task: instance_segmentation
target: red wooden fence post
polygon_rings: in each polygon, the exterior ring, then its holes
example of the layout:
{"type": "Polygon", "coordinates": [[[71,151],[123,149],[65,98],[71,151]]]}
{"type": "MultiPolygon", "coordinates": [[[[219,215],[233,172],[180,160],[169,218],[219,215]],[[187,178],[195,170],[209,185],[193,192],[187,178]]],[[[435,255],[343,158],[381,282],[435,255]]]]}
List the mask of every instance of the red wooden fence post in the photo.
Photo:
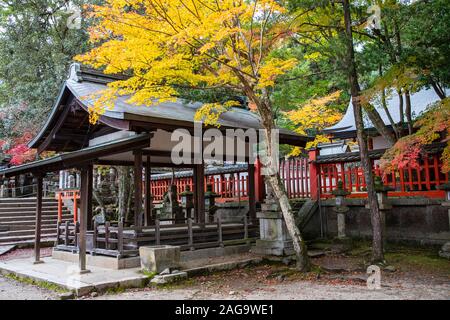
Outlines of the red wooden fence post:
{"type": "Polygon", "coordinates": [[[315,149],[310,149],[309,152],[309,157],[310,189],[311,197],[314,201],[319,199],[319,187],[318,183],[319,169],[319,165],[315,162],[317,159],[318,154],[319,156],[319,150],[315,149]]]}
{"type": "Polygon", "coordinates": [[[61,222],[62,222],[62,203],[63,205],[62,196],[62,191],[61,191],[59,192],[58,193],[58,221],[61,222]]]}
{"type": "Polygon", "coordinates": [[[254,170],[255,182],[255,196],[256,202],[260,202],[264,200],[265,195],[265,191],[264,178],[261,173],[262,167],[262,165],[258,157],[255,162],[254,170]]]}

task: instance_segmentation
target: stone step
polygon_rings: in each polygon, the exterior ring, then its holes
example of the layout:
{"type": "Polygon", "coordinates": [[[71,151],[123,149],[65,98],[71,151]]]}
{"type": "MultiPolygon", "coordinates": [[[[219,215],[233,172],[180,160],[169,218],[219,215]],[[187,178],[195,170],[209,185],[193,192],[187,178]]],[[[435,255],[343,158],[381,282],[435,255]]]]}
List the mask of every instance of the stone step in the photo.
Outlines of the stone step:
{"type": "MultiPolygon", "coordinates": [[[[11,206],[7,205],[9,206],[0,206],[0,212],[11,211],[16,211],[25,210],[34,211],[36,210],[36,206],[27,205],[25,206],[11,206]]],[[[43,204],[42,208],[44,209],[53,210],[57,210],[58,208],[58,206],[54,204],[43,204]]]]}
{"type": "MultiPolygon", "coordinates": [[[[33,220],[35,219],[35,215],[28,215],[26,216],[10,216],[2,217],[0,218],[0,222],[10,222],[17,221],[17,223],[20,223],[22,221],[33,220]]],[[[57,218],[57,214],[44,214],[43,216],[42,214],[42,219],[47,220],[52,219],[56,220],[57,218]]],[[[62,216],[71,216],[71,215],[67,213],[62,216]]]]}
{"type": "Polygon", "coordinates": [[[305,228],[308,223],[317,210],[318,208],[318,201],[310,199],[308,199],[301,208],[298,212],[297,216],[296,217],[296,223],[301,232],[304,228],[305,228]]]}
{"type": "MultiPolygon", "coordinates": [[[[3,230],[4,231],[25,230],[34,230],[35,225],[35,221],[28,221],[25,223],[12,223],[8,224],[0,223],[0,227],[3,227],[7,229],[3,230]]],[[[45,221],[46,220],[42,221],[42,227],[45,228],[56,228],[57,224],[57,220],[49,220],[45,221]]],[[[67,219],[63,219],[62,223],[64,224],[67,221],[71,222],[74,220],[70,218],[66,218],[67,219]]]]}
{"type": "MultiPolygon", "coordinates": [[[[9,204],[15,204],[32,203],[36,203],[36,198],[34,197],[32,198],[0,198],[0,205],[8,203],[9,204]]],[[[57,200],[53,198],[44,198],[42,199],[43,203],[48,203],[50,202],[57,203],[57,200]]]]}
{"type": "MultiPolygon", "coordinates": [[[[27,220],[15,221],[17,220],[9,221],[0,221],[0,226],[18,226],[16,225],[25,226],[30,225],[34,226],[35,222],[35,219],[29,219],[31,220],[27,220]]],[[[52,223],[56,224],[57,220],[56,216],[55,218],[51,217],[53,218],[46,218],[42,220],[42,223],[52,223]]],[[[74,216],[70,215],[63,215],[62,218],[64,223],[67,219],[67,221],[72,221],[74,216]]]]}
{"type": "MultiPolygon", "coordinates": [[[[12,231],[0,232],[0,239],[7,238],[13,236],[20,236],[33,235],[34,237],[35,231],[34,229],[29,229],[31,230],[16,230],[12,231]]],[[[56,234],[56,227],[54,228],[43,228],[41,229],[41,233],[42,235],[51,234],[56,234]]]]}
{"type": "MultiPolygon", "coordinates": [[[[19,211],[15,212],[0,212],[0,220],[4,217],[8,217],[15,216],[19,217],[22,216],[35,216],[36,211],[19,211]]],[[[52,215],[57,216],[58,213],[57,210],[43,210],[42,213],[44,215],[52,215]]],[[[70,211],[66,209],[61,212],[64,214],[70,214],[70,211]]]]}
{"type": "MultiPolygon", "coordinates": [[[[34,242],[34,233],[33,235],[19,236],[13,236],[1,238],[0,237],[0,241],[1,245],[22,244],[21,243],[27,242],[31,244],[34,242]]],[[[51,234],[46,234],[41,236],[41,243],[49,240],[54,241],[56,238],[56,232],[55,232],[51,234]]]]}
{"type": "MultiPolygon", "coordinates": [[[[19,240],[18,240],[10,242],[5,242],[0,244],[2,246],[13,245],[17,248],[30,248],[34,246],[34,238],[31,239],[19,240]]],[[[56,239],[56,235],[52,236],[45,236],[45,238],[41,238],[41,247],[48,246],[52,246],[54,243],[56,239]]]]}

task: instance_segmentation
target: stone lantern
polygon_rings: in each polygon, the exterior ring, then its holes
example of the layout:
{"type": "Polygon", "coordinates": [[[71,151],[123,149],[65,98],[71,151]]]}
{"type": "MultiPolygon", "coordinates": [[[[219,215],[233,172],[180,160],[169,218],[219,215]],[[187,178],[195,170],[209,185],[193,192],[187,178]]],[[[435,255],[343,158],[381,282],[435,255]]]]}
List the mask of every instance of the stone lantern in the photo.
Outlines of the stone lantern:
{"type": "Polygon", "coordinates": [[[332,210],[337,213],[338,239],[345,239],[346,237],[345,214],[349,211],[349,207],[345,205],[345,197],[351,194],[343,188],[343,182],[339,180],[337,184],[337,188],[331,192],[335,197],[335,206],[332,210]]]}
{"type": "Polygon", "coordinates": [[[278,200],[275,197],[274,192],[270,184],[266,182],[266,197],[264,201],[261,205],[261,211],[257,213],[257,218],[259,219],[260,231],[260,239],[256,239],[256,245],[252,250],[253,253],[261,255],[288,256],[295,254],[293,243],[286,226],[278,200]]]}
{"type": "Polygon", "coordinates": [[[205,211],[207,214],[208,218],[208,222],[210,222],[214,221],[214,216],[217,210],[217,207],[215,203],[215,198],[219,197],[218,193],[213,192],[213,188],[211,184],[207,184],[207,189],[204,196],[205,200],[205,211]]]}
{"type": "Polygon", "coordinates": [[[194,201],[193,203],[194,194],[191,190],[190,186],[186,184],[185,191],[180,194],[181,198],[181,206],[184,212],[185,217],[188,218],[192,218],[192,210],[194,207],[194,201]]]}
{"type": "Polygon", "coordinates": [[[392,206],[388,198],[388,192],[395,190],[391,187],[387,186],[384,185],[380,176],[375,176],[374,179],[375,193],[376,191],[379,208],[381,211],[388,210],[392,209],[392,206]]]}
{"type": "MultiPolygon", "coordinates": [[[[450,228],[450,181],[447,182],[447,183],[440,186],[439,185],[439,189],[444,190],[446,193],[446,198],[442,205],[443,206],[448,208],[449,224],[449,230],[450,228]]],[[[439,252],[439,255],[444,258],[450,259],[450,241],[444,244],[439,252]]]]}

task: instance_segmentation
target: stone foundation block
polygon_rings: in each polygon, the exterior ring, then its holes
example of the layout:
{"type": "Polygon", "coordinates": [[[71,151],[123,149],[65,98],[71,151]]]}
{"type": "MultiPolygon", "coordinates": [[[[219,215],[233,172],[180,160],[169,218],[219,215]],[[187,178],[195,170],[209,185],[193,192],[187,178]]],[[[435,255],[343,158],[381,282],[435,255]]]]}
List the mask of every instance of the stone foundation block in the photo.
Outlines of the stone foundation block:
{"type": "Polygon", "coordinates": [[[180,263],[180,246],[174,246],[162,245],[160,246],[143,246],[139,248],[140,257],[141,261],[141,268],[149,272],[154,272],[159,273],[168,268],[171,269],[178,268],[180,263]]]}

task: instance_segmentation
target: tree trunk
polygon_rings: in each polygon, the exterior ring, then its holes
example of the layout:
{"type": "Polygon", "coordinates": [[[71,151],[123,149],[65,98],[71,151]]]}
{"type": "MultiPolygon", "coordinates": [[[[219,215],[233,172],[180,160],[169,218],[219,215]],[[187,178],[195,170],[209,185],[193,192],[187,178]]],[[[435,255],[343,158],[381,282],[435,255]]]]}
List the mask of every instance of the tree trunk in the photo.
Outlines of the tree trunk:
{"type": "MultiPolygon", "coordinates": [[[[275,125],[270,106],[265,108],[258,108],[261,117],[265,128],[266,140],[266,149],[268,161],[263,162],[264,167],[269,170],[270,174],[266,175],[266,179],[272,188],[275,195],[279,203],[288,232],[292,239],[297,261],[297,268],[304,272],[309,271],[311,266],[307,252],[307,247],[300,231],[295,222],[295,217],[284,186],[280,178],[278,162],[271,161],[272,157],[275,153],[274,148],[278,148],[278,145],[273,145],[272,138],[272,131],[275,127],[275,125]]],[[[269,105],[270,101],[265,104],[269,105]]]]}
{"type": "Polygon", "coordinates": [[[265,128],[266,142],[267,161],[262,161],[263,167],[271,173],[265,175],[267,180],[274,192],[275,196],[278,200],[287,229],[292,240],[297,259],[297,268],[305,272],[310,270],[310,263],[307,251],[307,247],[299,229],[296,225],[294,214],[283,184],[279,175],[279,170],[278,161],[271,161],[274,154],[274,148],[280,147],[272,144],[272,132],[275,128],[274,112],[272,108],[268,92],[263,92],[262,97],[255,92],[242,74],[236,71],[236,75],[240,80],[244,87],[244,91],[248,99],[257,105],[257,109],[262,121],[262,126],[265,128]]]}
{"type": "MultiPolygon", "coordinates": [[[[383,108],[389,120],[389,122],[391,126],[393,129],[395,135],[395,139],[398,140],[400,138],[400,134],[397,125],[393,119],[389,109],[388,108],[386,100],[386,91],[384,88],[382,91],[382,96],[381,100],[383,108]]],[[[381,63],[379,66],[379,74],[381,78],[383,75],[383,71],[381,63]]]]}
{"type": "Polygon", "coordinates": [[[383,88],[382,95],[382,105],[385,112],[393,129],[397,140],[400,138],[400,134],[397,126],[393,119],[391,114],[387,106],[386,99],[386,94],[384,89],[383,88]]]}
{"type": "Polygon", "coordinates": [[[407,122],[408,129],[408,133],[410,136],[413,132],[412,114],[412,110],[410,92],[409,90],[405,90],[405,111],[407,122]]]}
{"type": "Polygon", "coordinates": [[[367,185],[368,199],[368,203],[370,207],[373,240],[372,243],[372,260],[374,263],[384,261],[383,248],[383,240],[381,216],[377,199],[374,187],[373,179],[372,166],[368,153],[367,138],[364,130],[364,126],[362,114],[362,109],[359,97],[360,91],[354,54],[354,47],[353,43],[351,14],[349,0],[343,0],[344,15],[347,39],[348,78],[349,84],[351,88],[352,99],[355,119],[355,123],[357,130],[357,137],[359,145],[361,162],[365,175],[367,185]]]}
{"type": "Polygon", "coordinates": [[[132,191],[131,182],[131,175],[129,167],[118,167],[118,221],[129,221],[130,207],[131,189],[132,191]]]}
{"type": "Polygon", "coordinates": [[[441,86],[431,77],[430,78],[430,82],[434,90],[441,100],[442,100],[446,98],[446,94],[445,90],[443,90],[441,86]]]}
{"type": "MultiPolygon", "coordinates": [[[[372,123],[376,129],[383,137],[385,139],[389,146],[393,146],[396,142],[396,141],[391,132],[387,127],[375,107],[369,104],[364,106],[364,109],[372,123]]],[[[360,106],[361,106],[361,102],[358,102],[360,106]]],[[[357,93],[359,94],[360,89],[357,93]]]]}
{"type": "Polygon", "coordinates": [[[400,128],[400,138],[403,134],[404,114],[404,101],[402,91],[401,89],[398,89],[397,94],[398,92],[399,100],[399,112],[400,120],[399,118],[400,128]]]}

